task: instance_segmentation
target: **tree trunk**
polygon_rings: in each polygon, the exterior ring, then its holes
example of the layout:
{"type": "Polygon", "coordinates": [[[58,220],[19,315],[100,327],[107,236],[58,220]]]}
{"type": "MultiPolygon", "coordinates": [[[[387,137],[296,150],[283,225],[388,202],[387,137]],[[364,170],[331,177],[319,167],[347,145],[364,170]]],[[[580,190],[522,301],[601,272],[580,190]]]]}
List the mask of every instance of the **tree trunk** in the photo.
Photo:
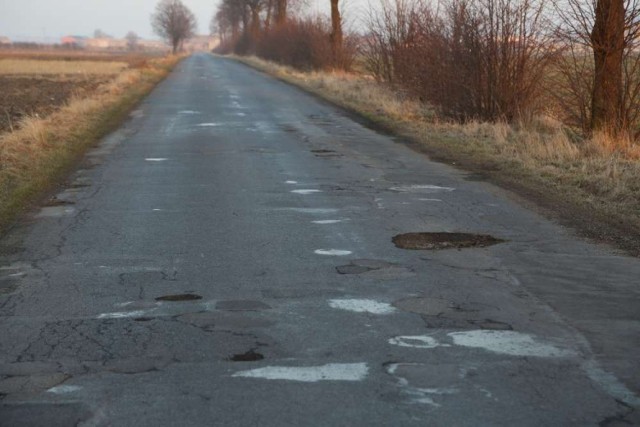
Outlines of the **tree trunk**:
{"type": "Polygon", "coordinates": [[[287,0],[276,0],[276,7],[275,26],[279,26],[283,25],[286,21],[287,17],[287,0]]]}
{"type": "Polygon", "coordinates": [[[331,0],[331,17],[332,27],[331,42],[334,59],[334,62],[338,60],[341,53],[343,40],[341,21],[339,6],[339,0],[331,0]]]}
{"type": "Polygon", "coordinates": [[[591,126],[592,130],[602,130],[614,133],[620,129],[622,122],[623,66],[625,11],[624,0],[598,0],[595,12],[595,22],[591,36],[591,40],[594,58],[594,84],[592,98],[592,108],[591,126]]]}

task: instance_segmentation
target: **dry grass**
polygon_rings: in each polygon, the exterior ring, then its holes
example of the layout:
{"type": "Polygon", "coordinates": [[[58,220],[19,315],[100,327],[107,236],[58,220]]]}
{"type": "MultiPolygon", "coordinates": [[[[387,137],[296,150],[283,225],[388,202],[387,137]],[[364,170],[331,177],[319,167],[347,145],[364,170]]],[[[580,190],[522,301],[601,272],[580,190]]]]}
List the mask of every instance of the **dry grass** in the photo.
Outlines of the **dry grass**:
{"type": "Polygon", "coordinates": [[[640,177],[640,145],[629,140],[615,140],[600,134],[588,140],[578,138],[558,121],[550,117],[540,117],[529,123],[515,126],[504,123],[471,122],[464,124],[441,120],[430,110],[420,103],[403,98],[398,92],[360,75],[320,72],[304,73],[253,57],[242,57],[236,59],[284,80],[302,87],[395,132],[418,142],[433,157],[488,176],[493,181],[526,195],[542,206],[549,208],[563,218],[573,220],[587,235],[616,243],[636,253],[640,251],[640,177]],[[634,237],[637,245],[631,248],[620,242],[619,235],[634,237]]]}
{"type": "Polygon", "coordinates": [[[74,98],[61,108],[44,118],[28,117],[21,122],[18,130],[0,135],[0,229],[4,228],[23,209],[45,193],[64,177],[86,150],[110,130],[119,124],[136,102],[148,93],[170,70],[181,59],[175,56],[151,61],[143,68],[126,70],[98,88],[93,94],[85,98],[74,98]]]}
{"type": "Polygon", "coordinates": [[[18,59],[0,59],[0,75],[19,75],[23,76],[42,75],[115,75],[121,72],[128,67],[128,63],[120,62],[94,61],[72,61],[50,60],[18,59]]]}

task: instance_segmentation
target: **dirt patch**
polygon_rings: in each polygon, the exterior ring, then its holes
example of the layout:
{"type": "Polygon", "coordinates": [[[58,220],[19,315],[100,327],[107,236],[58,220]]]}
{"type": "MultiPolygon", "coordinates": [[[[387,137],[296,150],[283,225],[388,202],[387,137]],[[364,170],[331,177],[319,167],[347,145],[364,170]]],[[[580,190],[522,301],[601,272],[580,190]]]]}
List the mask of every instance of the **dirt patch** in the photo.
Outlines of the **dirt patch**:
{"type": "Polygon", "coordinates": [[[171,302],[190,301],[198,300],[202,299],[202,296],[195,294],[185,293],[187,294],[180,294],[161,296],[154,299],[157,301],[167,301],[171,302]]]}
{"type": "Polygon", "coordinates": [[[504,240],[498,239],[488,235],[471,234],[467,233],[420,232],[418,233],[407,233],[394,236],[392,240],[396,247],[403,249],[416,250],[424,250],[457,249],[477,247],[485,247],[505,242],[504,240]]]}
{"type": "Polygon", "coordinates": [[[264,359],[264,356],[260,353],[256,352],[252,349],[242,354],[237,354],[229,358],[229,360],[236,362],[247,362],[256,361],[264,359]]]}
{"type": "Polygon", "coordinates": [[[67,78],[63,79],[51,78],[16,77],[0,76],[0,116],[0,133],[18,128],[21,120],[28,116],[35,116],[44,117],[65,104],[72,96],[83,97],[93,93],[99,85],[109,80],[108,78],[67,78]]]}

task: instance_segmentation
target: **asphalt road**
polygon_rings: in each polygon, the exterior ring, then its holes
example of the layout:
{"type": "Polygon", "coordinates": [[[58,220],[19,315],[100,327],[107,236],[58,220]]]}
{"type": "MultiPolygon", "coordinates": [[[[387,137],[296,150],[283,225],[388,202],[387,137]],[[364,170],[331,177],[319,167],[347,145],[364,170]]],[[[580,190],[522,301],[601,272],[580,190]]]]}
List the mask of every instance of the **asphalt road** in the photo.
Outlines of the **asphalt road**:
{"type": "Polygon", "coordinates": [[[640,261],[584,241],[514,201],[507,193],[448,166],[435,163],[392,138],[363,127],[338,110],[294,88],[229,60],[199,54],[184,61],[139,107],[128,122],[93,151],[53,202],[34,213],[0,241],[0,426],[60,425],[171,426],[175,425],[348,426],[536,426],[637,425],[640,387],[640,261]],[[408,250],[395,247],[391,239],[402,232],[444,232],[485,233],[505,241],[489,247],[440,250],[408,250]]]}

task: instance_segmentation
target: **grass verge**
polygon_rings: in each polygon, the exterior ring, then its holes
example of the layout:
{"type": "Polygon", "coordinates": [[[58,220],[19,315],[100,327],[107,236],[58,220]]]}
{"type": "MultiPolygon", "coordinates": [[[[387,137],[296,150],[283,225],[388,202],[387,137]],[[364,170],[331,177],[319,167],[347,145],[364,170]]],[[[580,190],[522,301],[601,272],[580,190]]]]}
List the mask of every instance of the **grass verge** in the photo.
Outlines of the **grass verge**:
{"type": "Polygon", "coordinates": [[[302,88],[356,115],[369,126],[401,136],[414,148],[427,154],[434,160],[447,163],[476,174],[481,178],[507,189],[519,196],[519,200],[533,202],[530,206],[542,209],[543,213],[576,230],[580,235],[610,244],[635,256],[640,256],[640,147],[630,141],[613,141],[599,135],[587,140],[576,137],[558,121],[547,117],[538,118],[527,124],[517,125],[472,122],[463,124],[440,120],[433,112],[420,103],[402,97],[399,93],[361,75],[323,72],[303,72],[253,57],[233,57],[238,61],[302,88]]]}
{"type": "Polygon", "coordinates": [[[130,69],[122,72],[113,80],[101,86],[89,97],[72,99],[63,107],[45,118],[30,117],[23,120],[18,130],[0,135],[0,233],[4,232],[19,215],[48,193],[67,176],[86,151],[123,121],[134,106],[150,92],[159,82],[165,78],[181,58],[177,56],[151,60],[142,68],[130,69]]]}

